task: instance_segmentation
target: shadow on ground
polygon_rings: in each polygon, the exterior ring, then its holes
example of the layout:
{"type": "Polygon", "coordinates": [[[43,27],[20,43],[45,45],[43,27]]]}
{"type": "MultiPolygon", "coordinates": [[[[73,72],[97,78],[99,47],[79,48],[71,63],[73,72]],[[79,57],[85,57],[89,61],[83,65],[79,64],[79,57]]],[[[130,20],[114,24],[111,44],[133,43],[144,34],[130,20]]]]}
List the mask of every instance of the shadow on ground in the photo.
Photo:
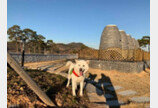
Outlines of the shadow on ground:
{"type": "Polygon", "coordinates": [[[113,83],[112,85],[111,79],[107,76],[103,74],[101,74],[101,78],[97,81],[99,82],[95,82],[94,79],[95,79],[97,75],[95,74],[91,74],[90,72],[88,79],[89,79],[94,82],[93,84],[94,86],[99,85],[101,86],[97,88],[96,86],[96,91],[97,95],[101,96],[102,94],[104,96],[105,100],[104,102],[96,102],[94,103],[100,104],[104,104],[109,106],[109,108],[120,108],[120,107],[117,95],[115,90],[111,91],[112,90],[106,89],[109,87],[114,88],[113,83]],[[105,83],[109,83],[110,84],[106,86],[102,86],[100,85],[105,83]],[[105,97],[108,95],[109,95],[110,94],[114,97],[110,98],[105,97]],[[116,102],[112,103],[113,99],[115,101],[116,102]],[[112,105],[114,104],[117,104],[117,106],[112,105]],[[100,90],[102,91],[104,92],[100,92],[100,90]]]}

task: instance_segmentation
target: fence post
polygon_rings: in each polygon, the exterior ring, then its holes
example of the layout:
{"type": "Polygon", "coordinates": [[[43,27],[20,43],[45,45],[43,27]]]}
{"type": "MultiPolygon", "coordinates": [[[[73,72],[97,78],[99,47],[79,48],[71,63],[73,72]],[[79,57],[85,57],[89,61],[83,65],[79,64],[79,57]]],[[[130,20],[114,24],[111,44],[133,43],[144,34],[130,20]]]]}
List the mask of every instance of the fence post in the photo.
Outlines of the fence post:
{"type": "Polygon", "coordinates": [[[20,76],[27,84],[35,93],[36,94],[37,94],[42,101],[46,104],[50,106],[56,106],[54,104],[50,99],[45,93],[46,92],[43,92],[31,78],[24,70],[25,69],[22,69],[18,63],[19,62],[17,62],[13,59],[9,53],[7,53],[7,62],[20,76]]]}

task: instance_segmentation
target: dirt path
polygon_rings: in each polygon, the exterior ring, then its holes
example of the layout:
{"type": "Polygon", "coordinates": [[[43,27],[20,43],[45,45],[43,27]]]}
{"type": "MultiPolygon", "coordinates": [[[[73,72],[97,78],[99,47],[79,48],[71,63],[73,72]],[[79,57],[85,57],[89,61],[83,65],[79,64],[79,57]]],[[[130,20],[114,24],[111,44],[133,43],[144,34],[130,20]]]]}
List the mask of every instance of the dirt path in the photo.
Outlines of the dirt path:
{"type": "MultiPolygon", "coordinates": [[[[123,73],[115,71],[105,71],[97,69],[94,69],[90,68],[89,71],[89,75],[86,76],[90,76],[94,81],[98,82],[110,82],[113,86],[119,86],[123,88],[116,90],[115,90],[118,100],[122,100],[127,102],[131,100],[128,100],[133,97],[139,97],[141,96],[150,97],[150,70],[148,69],[145,71],[140,72],[142,73],[123,73]],[[118,94],[120,91],[124,91],[126,90],[131,90],[136,92],[136,94],[131,95],[127,96],[123,96],[118,94]]],[[[149,106],[149,103],[133,103],[131,102],[130,104],[121,106],[121,107],[126,108],[133,107],[131,108],[136,107],[143,108],[145,106],[149,106]]]]}

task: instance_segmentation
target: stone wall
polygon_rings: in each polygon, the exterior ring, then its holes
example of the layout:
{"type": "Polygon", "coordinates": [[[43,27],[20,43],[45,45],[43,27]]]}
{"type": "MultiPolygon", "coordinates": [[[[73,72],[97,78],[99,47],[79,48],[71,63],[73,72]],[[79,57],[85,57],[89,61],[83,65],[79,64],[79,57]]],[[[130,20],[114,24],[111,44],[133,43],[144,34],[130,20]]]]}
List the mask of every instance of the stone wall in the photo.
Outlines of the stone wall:
{"type": "MultiPolygon", "coordinates": [[[[73,54],[69,55],[70,54],[60,55],[51,55],[37,54],[25,54],[25,60],[24,58],[25,62],[26,63],[30,62],[34,62],[49,61],[55,60],[68,59],[77,59],[78,57],[79,56],[74,54],[73,56],[73,54]]],[[[11,55],[16,61],[21,62],[21,54],[11,53],[10,52],[11,55]]]]}
{"type": "Polygon", "coordinates": [[[126,73],[136,72],[138,73],[142,71],[149,66],[150,68],[150,61],[144,62],[129,62],[113,61],[102,61],[94,60],[90,60],[90,62],[89,66],[92,68],[94,68],[104,70],[116,70],[120,72],[128,72],[126,73]]]}

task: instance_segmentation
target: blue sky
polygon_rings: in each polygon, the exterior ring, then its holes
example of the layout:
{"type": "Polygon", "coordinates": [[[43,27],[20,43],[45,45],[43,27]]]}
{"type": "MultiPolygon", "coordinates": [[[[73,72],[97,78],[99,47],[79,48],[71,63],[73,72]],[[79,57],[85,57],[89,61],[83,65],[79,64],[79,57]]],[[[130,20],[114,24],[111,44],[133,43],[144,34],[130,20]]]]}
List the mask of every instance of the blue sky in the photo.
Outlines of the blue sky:
{"type": "Polygon", "coordinates": [[[52,39],[55,43],[60,43],[81,42],[89,46],[94,48],[98,48],[99,46],[101,34],[105,26],[109,24],[116,24],[120,30],[125,30],[127,34],[131,34],[132,37],[138,39],[145,35],[150,35],[150,0],[8,0],[7,11],[8,11],[7,16],[8,17],[7,22],[8,28],[16,24],[22,27],[22,29],[27,28],[37,31],[38,34],[41,34],[47,38],[45,39],[52,39]]]}

